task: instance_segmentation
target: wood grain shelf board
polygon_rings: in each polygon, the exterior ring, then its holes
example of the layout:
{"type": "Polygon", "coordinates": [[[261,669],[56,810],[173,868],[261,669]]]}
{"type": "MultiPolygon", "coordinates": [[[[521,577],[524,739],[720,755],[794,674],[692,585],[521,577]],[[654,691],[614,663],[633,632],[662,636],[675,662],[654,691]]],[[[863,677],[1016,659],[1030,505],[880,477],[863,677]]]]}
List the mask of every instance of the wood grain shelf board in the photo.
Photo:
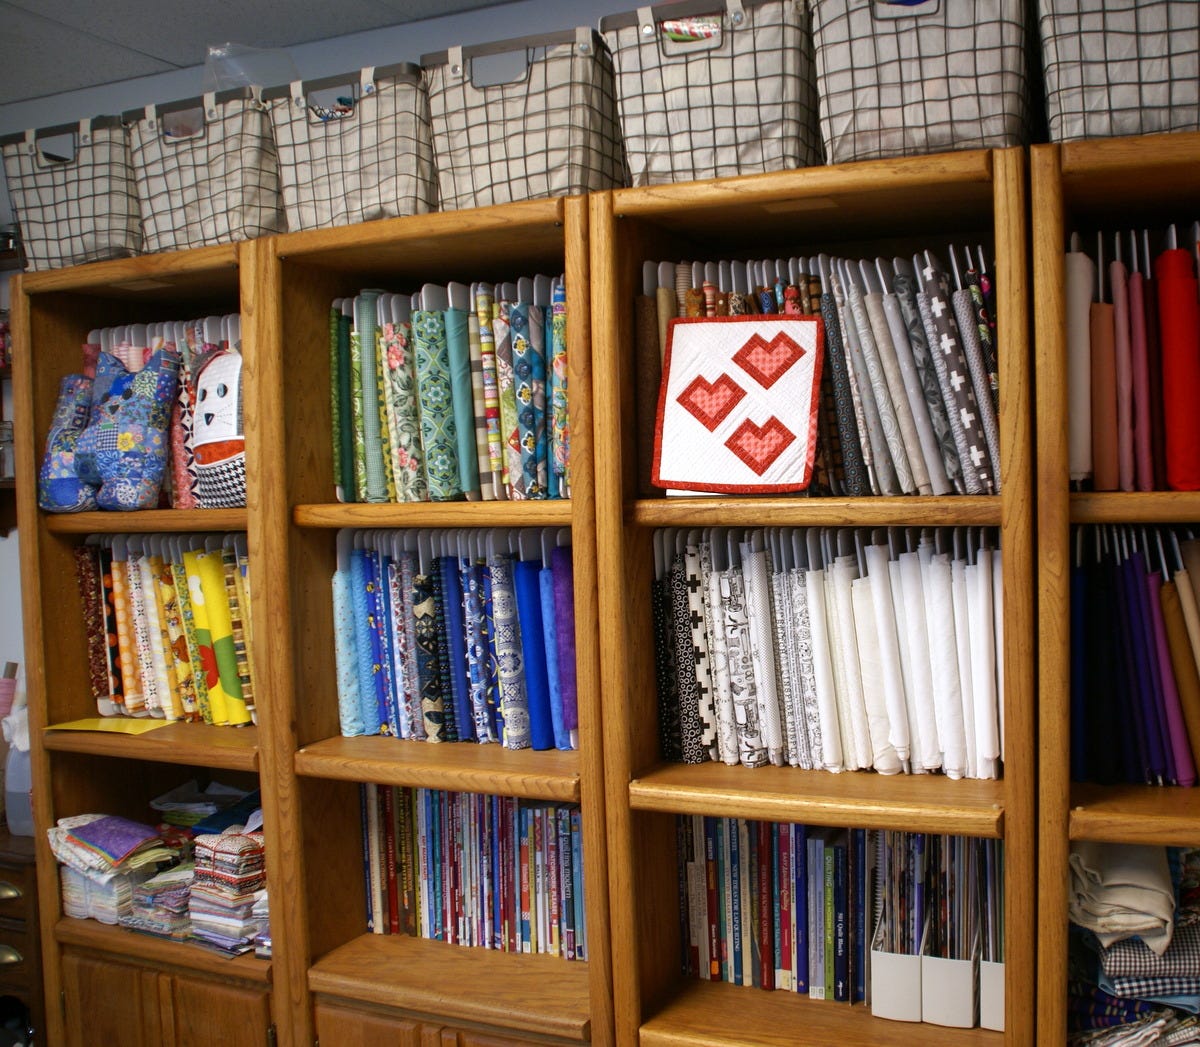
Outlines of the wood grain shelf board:
{"type": "Polygon", "coordinates": [[[897,497],[841,498],[779,498],[676,497],[635,501],[626,516],[632,524],[657,527],[678,526],[849,526],[853,527],[912,526],[998,526],[1001,522],[1001,502],[998,496],[964,496],[916,498],[897,497]]]}
{"type": "Polygon", "coordinates": [[[178,532],[182,533],[243,531],[247,530],[247,511],[243,508],[228,509],[188,510],[165,509],[124,512],[97,511],[65,514],[43,514],[42,518],[50,532],[64,534],[178,532]]]}
{"type": "Polygon", "coordinates": [[[41,742],[47,750],[90,754],[165,763],[253,772],[258,771],[258,730],[253,724],[243,727],[216,726],[194,723],[174,722],[141,735],[90,731],[44,729],[41,742]]]}
{"type": "Polygon", "coordinates": [[[206,947],[193,943],[172,941],[97,922],[91,919],[76,919],[63,917],[55,924],[54,935],[58,943],[95,952],[105,952],[147,965],[181,969],[216,976],[223,979],[237,979],[262,985],[271,984],[271,963],[250,953],[235,957],[226,957],[206,947]]]}
{"type": "Polygon", "coordinates": [[[322,957],[308,971],[309,990],[347,999],[457,1020],[579,1041],[590,1039],[588,964],[546,955],[513,954],[404,936],[364,934],[322,957]]]}
{"type": "Polygon", "coordinates": [[[1072,210],[1111,214],[1113,199],[1136,200],[1141,211],[1158,199],[1164,202],[1192,200],[1200,195],[1200,132],[1177,133],[1063,143],[1061,147],[1061,166],[1064,197],[1072,210]]]}
{"type": "Polygon", "coordinates": [[[860,772],[833,773],[780,767],[745,768],[710,762],[702,765],[667,764],[629,782],[630,806],[638,810],[731,817],[844,827],[848,826],[959,834],[982,837],[1000,837],[1003,832],[1003,782],[948,779],[939,775],[884,776],[860,772]]]}
{"type": "Polygon", "coordinates": [[[306,745],[295,754],[296,773],[302,776],[337,780],[482,793],[563,802],[580,801],[579,756],[577,752],[510,750],[495,744],[454,743],[436,744],[377,736],[373,737],[334,737],[306,745]]]}
{"type": "Polygon", "coordinates": [[[1070,518],[1072,523],[1089,524],[1118,523],[1184,523],[1200,521],[1200,492],[1159,491],[1143,493],[1121,492],[1100,492],[1074,493],[1070,495],[1070,518]]]}
{"type": "Polygon", "coordinates": [[[1165,786],[1131,785],[1102,786],[1074,782],[1071,786],[1071,806],[1069,814],[1069,839],[1164,845],[1195,846],[1200,835],[1200,789],[1165,786]]]}
{"type": "Polygon", "coordinates": [[[66,291],[95,292],[113,296],[152,300],[157,297],[178,298],[228,293],[236,296],[238,288],[238,244],[225,244],[194,249],[99,262],[60,269],[24,274],[23,289],[30,294],[66,291]]]}
{"type": "Polygon", "coordinates": [[[474,502],[431,502],[396,504],[345,504],[337,503],[297,505],[292,513],[296,526],[316,528],[454,527],[470,526],[489,527],[567,527],[572,523],[572,502],[565,499],[474,502]]]}
{"type": "Polygon", "coordinates": [[[1000,1046],[1005,1041],[1002,1033],[979,1029],[951,1029],[928,1024],[912,1024],[873,1017],[867,1006],[811,1000],[796,993],[697,981],[683,982],[676,993],[640,1027],[640,1047],[793,1047],[796,1043],[880,1047],[945,1047],[1000,1046]]]}

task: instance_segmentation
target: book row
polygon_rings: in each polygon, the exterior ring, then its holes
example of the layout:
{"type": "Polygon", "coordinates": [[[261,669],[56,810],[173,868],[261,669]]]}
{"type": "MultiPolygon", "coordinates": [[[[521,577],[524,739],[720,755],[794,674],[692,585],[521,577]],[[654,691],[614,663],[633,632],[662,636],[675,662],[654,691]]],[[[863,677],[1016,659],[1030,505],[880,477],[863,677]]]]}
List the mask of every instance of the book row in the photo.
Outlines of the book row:
{"type": "Polygon", "coordinates": [[[391,502],[560,498],[569,495],[569,429],[567,390],[567,299],[563,277],[537,276],[512,283],[425,285],[418,294],[400,295],[371,290],[332,302],[330,317],[330,353],[334,475],[338,498],[347,502],[391,502]]]}
{"type": "Polygon", "coordinates": [[[250,575],[245,534],[232,533],[221,535],[93,535],[73,550],[87,638],[90,686],[101,715],[147,716],[237,726],[255,721],[255,712],[250,603],[250,575]]]}
{"type": "Polygon", "coordinates": [[[587,959],[587,938],[584,912],[581,816],[578,806],[539,803],[507,797],[364,784],[362,791],[363,862],[368,930],[378,934],[401,934],[502,951],[548,954],[575,960],[587,959]]]}
{"type": "Polygon", "coordinates": [[[1082,526],[1074,530],[1075,554],[1071,578],[1071,767],[1074,780],[1111,784],[1121,782],[1195,786],[1200,757],[1200,625],[1195,572],[1200,570],[1200,543],[1193,528],[1082,526]]]}
{"type": "Polygon", "coordinates": [[[571,749],[577,746],[578,715],[574,625],[574,586],[569,531],[554,529],[469,530],[345,530],[339,532],[337,569],[333,581],[336,662],[341,730],[344,735],[378,734],[434,742],[498,743],[510,749],[571,749]]]}
{"type": "Polygon", "coordinates": [[[986,529],[713,528],[700,530],[664,529],[655,533],[656,574],[652,594],[662,751],[666,759],[694,763],[714,760],[751,767],[773,764],[834,771],[872,768],[881,773],[941,771],[953,778],[996,778],[1002,759],[1002,574],[998,535],[986,529]]]}
{"type": "MultiPolygon", "coordinates": [[[[995,292],[982,250],[951,248],[949,268],[928,250],[908,258],[851,260],[823,255],[756,262],[643,263],[643,295],[637,300],[637,348],[640,391],[658,390],[671,318],[770,314],[819,315],[824,328],[816,467],[810,493],[839,495],[994,494],[1000,490],[998,412],[999,396],[995,292]]],[[[640,444],[645,457],[654,443],[656,402],[643,394],[638,403],[640,444]]],[[[646,457],[641,476],[650,476],[646,457]]]]}

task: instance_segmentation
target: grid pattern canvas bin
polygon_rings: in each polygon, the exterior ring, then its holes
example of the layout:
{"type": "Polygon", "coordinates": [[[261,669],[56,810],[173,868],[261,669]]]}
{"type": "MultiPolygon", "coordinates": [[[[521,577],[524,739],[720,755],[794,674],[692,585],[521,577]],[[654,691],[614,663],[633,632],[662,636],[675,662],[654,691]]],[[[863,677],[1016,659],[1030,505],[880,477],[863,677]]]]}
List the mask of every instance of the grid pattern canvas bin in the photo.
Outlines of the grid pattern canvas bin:
{"type": "Polygon", "coordinates": [[[611,57],[599,34],[584,26],[574,31],[451,50],[422,57],[428,91],[441,208],[451,210],[529,199],[607,190],[624,184],[624,165],[617,119],[611,57]],[[472,58],[524,51],[527,60],[524,75],[504,83],[481,85],[472,77],[472,58]]]}
{"type": "Polygon", "coordinates": [[[1003,147],[1023,144],[1028,138],[1029,108],[1026,69],[1027,26],[1024,0],[925,0],[908,6],[880,0],[812,0],[821,129],[827,160],[831,163],[962,149],[1003,147]]]}
{"type": "Polygon", "coordinates": [[[127,132],[119,118],[109,117],[10,136],[3,140],[4,167],[11,200],[19,222],[27,266],[35,271],[139,254],[143,245],[135,182],[127,132]],[[69,135],[74,139],[73,156],[64,160],[48,154],[43,147],[46,139],[69,135]]]}
{"type": "Polygon", "coordinates": [[[298,82],[267,92],[278,155],[282,193],[289,231],[343,226],[371,220],[430,212],[437,205],[427,98],[417,65],[406,64],[383,69],[365,68],[357,75],[307,83],[298,82]],[[340,88],[346,89],[330,101],[320,100],[340,88]]]}
{"type": "Polygon", "coordinates": [[[1039,21],[1050,140],[1058,142],[1090,138],[1200,129],[1200,4],[1193,0],[1039,0],[1039,21]]]}
{"type": "Polygon", "coordinates": [[[600,26],[613,57],[622,134],[632,186],[640,186],[797,168],[820,163],[812,48],[805,5],[799,0],[700,0],[603,18],[600,26]]]}
{"type": "Polygon", "coordinates": [[[269,112],[257,89],[247,88],[206,95],[200,99],[126,113],[126,121],[131,123],[131,147],[147,251],[154,252],[232,242],[287,231],[280,193],[279,171],[269,112]]]}

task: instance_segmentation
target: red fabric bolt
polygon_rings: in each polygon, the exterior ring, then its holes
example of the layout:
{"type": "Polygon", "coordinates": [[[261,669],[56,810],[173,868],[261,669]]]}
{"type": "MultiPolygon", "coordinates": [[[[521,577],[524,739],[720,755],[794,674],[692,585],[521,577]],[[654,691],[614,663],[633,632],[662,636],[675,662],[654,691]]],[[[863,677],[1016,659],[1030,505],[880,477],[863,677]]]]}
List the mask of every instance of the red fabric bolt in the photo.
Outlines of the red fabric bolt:
{"type": "Polygon", "coordinates": [[[1162,358],[1164,419],[1166,434],[1167,484],[1171,490],[1200,490],[1200,426],[1197,422],[1200,402],[1200,304],[1197,299],[1197,284],[1190,253],[1182,248],[1164,251],[1155,261],[1155,271],[1158,297],[1162,358]]]}

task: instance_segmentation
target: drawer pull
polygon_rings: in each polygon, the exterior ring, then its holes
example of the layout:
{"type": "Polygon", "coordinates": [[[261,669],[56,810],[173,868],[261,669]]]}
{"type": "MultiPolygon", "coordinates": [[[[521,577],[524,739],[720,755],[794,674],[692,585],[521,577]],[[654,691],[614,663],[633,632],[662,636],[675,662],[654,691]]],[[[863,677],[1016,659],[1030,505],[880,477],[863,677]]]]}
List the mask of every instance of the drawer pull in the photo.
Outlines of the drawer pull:
{"type": "Polygon", "coordinates": [[[0,881],[0,901],[8,901],[23,898],[23,893],[20,887],[8,881],[0,881]]]}
{"type": "Polygon", "coordinates": [[[18,950],[11,946],[0,944],[0,966],[15,965],[19,964],[23,962],[23,956],[18,950]]]}

